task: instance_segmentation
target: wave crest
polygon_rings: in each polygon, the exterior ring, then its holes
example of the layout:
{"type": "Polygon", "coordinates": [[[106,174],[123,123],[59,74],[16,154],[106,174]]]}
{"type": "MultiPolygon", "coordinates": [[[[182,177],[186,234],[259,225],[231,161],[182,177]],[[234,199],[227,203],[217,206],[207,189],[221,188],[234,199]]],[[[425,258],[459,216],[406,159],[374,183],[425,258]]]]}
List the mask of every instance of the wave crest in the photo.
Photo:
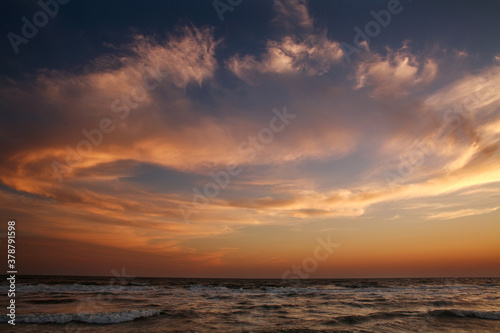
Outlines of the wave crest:
{"type": "Polygon", "coordinates": [[[136,320],[136,319],[154,316],[160,314],[160,310],[156,309],[141,309],[143,310],[138,310],[114,312],[94,313],[81,313],[51,314],[44,314],[22,315],[17,318],[18,322],[22,323],[31,324],[54,323],[63,324],[74,321],[75,322],[80,322],[92,324],[114,324],[136,320]]]}

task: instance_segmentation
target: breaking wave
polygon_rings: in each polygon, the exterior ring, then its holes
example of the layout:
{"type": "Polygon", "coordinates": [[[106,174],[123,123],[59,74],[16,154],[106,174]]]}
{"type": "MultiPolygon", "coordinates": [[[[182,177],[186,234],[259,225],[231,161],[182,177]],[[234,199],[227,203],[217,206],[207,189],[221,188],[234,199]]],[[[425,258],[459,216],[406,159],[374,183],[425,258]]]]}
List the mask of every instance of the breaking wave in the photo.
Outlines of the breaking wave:
{"type": "Polygon", "coordinates": [[[79,322],[93,324],[114,324],[132,321],[140,318],[144,318],[154,316],[160,314],[160,310],[156,309],[144,309],[142,310],[137,310],[114,312],[92,313],[73,313],[51,314],[44,314],[22,315],[16,318],[16,321],[21,323],[32,324],[53,323],[64,324],[70,322],[79,322]]]}

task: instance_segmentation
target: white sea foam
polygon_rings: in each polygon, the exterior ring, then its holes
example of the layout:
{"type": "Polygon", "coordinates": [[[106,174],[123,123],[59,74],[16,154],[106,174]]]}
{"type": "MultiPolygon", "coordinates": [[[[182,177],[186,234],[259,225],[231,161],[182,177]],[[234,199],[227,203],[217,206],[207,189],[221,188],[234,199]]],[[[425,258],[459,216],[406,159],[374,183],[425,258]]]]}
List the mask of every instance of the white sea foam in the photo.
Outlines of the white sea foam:
{"type": "Polygon", "coordinates": [[[139,318],[150,317],[160,314],[160,310],[156,309],[144,309],[140,310],[136,310],[115,312],[93,313],[70,313],[48,314],[39,314],[21,315],[15,319],[20,323],[32,324],[53,323],[64,324],[73,321],[94,324],[113,324],[132,321],[139,318]]]}

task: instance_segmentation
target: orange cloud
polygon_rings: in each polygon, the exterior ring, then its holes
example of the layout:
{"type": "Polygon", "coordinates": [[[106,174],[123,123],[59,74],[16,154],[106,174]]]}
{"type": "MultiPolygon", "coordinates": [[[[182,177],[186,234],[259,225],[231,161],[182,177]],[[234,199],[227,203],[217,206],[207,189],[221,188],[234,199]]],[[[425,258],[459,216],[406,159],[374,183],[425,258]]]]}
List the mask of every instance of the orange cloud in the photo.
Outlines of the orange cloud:
{"type": "Polygon", "coordinates": [[[408,94],[408,88],[426,84],[434,80],[438,72],[438,68],[437,64],[434,60],[429,58],[421,60],[407,51],[406,46],[397,51],[388,50],[385,57],[371,51],[366,60],[362,61],[357,67],[355,77],[356,82],[355,89],[359,89],[365,87],[370,87],[372,91],[372,95],[376,97],[396,97],[408,94]]]}

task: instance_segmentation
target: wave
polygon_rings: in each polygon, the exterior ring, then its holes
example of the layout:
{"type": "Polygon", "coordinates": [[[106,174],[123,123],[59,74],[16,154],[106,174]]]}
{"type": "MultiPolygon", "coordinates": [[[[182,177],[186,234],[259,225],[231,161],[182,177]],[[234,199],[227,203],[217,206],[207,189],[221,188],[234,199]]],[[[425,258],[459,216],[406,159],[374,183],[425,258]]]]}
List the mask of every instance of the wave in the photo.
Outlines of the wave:
{"type": "Polygon", "coordinates": [[[114,312],[92,313],[77,313],[49,314],[43,314],[21,315],[15,319],[20,323],[35,324],[51,323],[64,324],[71,322],[79,322],[93,324],[114,324],[132,321],[140,318],[144,318],[154,316],[160,314],[160,309],[144,309],[142,310],[137,310],[114,312]]]}
{"type": "Polygon", "coordinates": [[[334,320],[325,324],[341,323],[348,324],[356,324],[365,322],[370,320],[379,319],[390,319],[388,318],[402,317],[417,316],[421,313],[416,312],[404,311],[395,311],[391,312],[377,312],[365,315],[353,315],[341,316],[334,318],[334,320]]]}
{"type": "Polygon", "coordinates": [[[33,285],[20,284],[18,287],[18,292],[23,293],[34,293],[38,292],[45,293],[65,293],[80,292],[103,293],[130,292],[142,292],[151,290],[152,291],[157,290],[157,288],[151,286],[141,285],[130,285],[126,286],[118,285],[84,285],[80,284],[64,285],[49,285],[41,284],[33,285]]]}
{"type": "Polygon", "coordinates": [[[451,309],[446,309],[444,310],[434,310],[429,312],[429,315],[436,317],[450,317],[469,318],[473,318],[493,320],[500,320],[500,311],[477,311],[473,310],[451,309]]]}
{"type": "MultiPolygon", "coordinates": [[[[186,290],[189,292],[193,292],[198,293],[206,297],[210,297],[223,298],[229,296],[229,297],[237,295],[244,295],[252,297],[284,297],[300,295],[306,295],[310,297],[325,295],[331,295],[340,292],[347,291],[344,289],[333,289],[311,288],[280,287],[263,286],[257,289],[247,289],[240,287],[239,289],[233,288],[229,288],[222,286],[214,286],[190,285],[186,290]]],[[[170,290],[168,294],[182,293],[182,290],[170,290]]]]}
{"type": "MultiPolygon", "coordinates": [[[[219,298],[229,298],[236,295],[242,295],[256,297],[264,297],[266,293],[271,293],[258,289],[245,289],[241,287],[239,289],[223,287],[224,286],[210,286],[196,285],[192,285],[185,289],[189,292],[193,292],[198,293],[206,297],[219,298]]],[[[172,290],[169,292],[173,294],[184,292],[181,290],[172,290]]]]}
{"type": "MultiPolygon", "coordinates": [[[[266,293],[275,294],[299,294],[316,295],[328,293],[329,289],[308,288],[288,287],[265,287],[265,289],[266,293]]],[[[334,290],[337,291],[339,290],[334,290]]]]}
{"type": "Polygon", "coordinates": [[[492,311],[481,311],[457,309],[449,309],[445,310],[434,310],[427,312],[400,311],[384,312],[376,312],[365,315],[348,315],[336,317],[324,323],[325,325],[348,324],[357,324],[378,319],[385,319],[401,317],[423,317],[427,316],[438,317],[471,318],[491,320],[500,320],[500,312],[492,311]]]}

